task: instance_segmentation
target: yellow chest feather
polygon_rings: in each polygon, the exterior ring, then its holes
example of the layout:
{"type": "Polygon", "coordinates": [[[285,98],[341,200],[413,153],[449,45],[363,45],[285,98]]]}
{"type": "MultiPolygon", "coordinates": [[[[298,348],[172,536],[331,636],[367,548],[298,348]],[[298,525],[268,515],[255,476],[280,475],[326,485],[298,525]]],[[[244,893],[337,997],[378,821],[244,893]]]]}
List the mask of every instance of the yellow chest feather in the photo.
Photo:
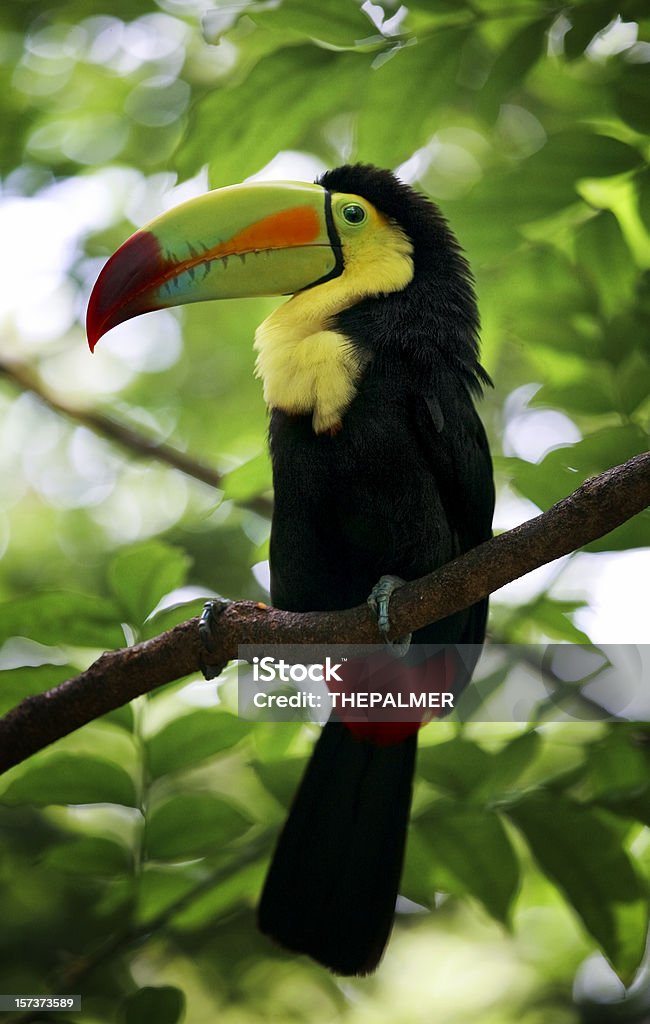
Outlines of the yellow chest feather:
{"type": "Polygon", "coordinates": [[[256,331],[255,346],[257,353],[256,374],[263,379],[266,405],[295,414],[312,413],[313,429],[318,433],[336,430],[353,398],[369,357],[344,335],[331,329],[333,316],[368,296],[385,294],[405,288],[413,276],[412,244],[399,227],[374,211],[371,215],[375,230],[364,239],[357,240],[354,246],[343,243],[345,269],[340,276],[296,294],[267,318],[256,331]]]}
{"type": "Polygon", "coordinates": [[[344,413],[354,396],[363,368],[363,359],[346,337],[332,330],[324,329],[308,330],[313,324],[294,321],[291,301],[276,311],[261,324],[256,333],[255,346],[257,352],[256,373],[263,379],[265,401],[270,408],[278,408],[293,414],[312,413],[313,428],[317,434],[334,429],[340,424],[344,413]]]}

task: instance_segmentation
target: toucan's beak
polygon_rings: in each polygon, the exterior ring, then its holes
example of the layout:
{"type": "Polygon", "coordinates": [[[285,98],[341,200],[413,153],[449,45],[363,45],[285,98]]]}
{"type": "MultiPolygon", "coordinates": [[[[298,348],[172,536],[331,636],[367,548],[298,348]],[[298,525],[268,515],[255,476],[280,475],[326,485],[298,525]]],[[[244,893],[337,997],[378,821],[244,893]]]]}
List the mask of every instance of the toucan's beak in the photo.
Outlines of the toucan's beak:
{"type": "Polygon", "coordinates": [[[290,182],[261,182],[222,188],[188,201],[157,218],[130,237],[106,263],[91,294],[87,316],[87,333],[91,352],[103,334],[115,326],[139,314],[186,303],[219,298],[291,294],[338,275],[342,269],[340,243],[332,225],[328,193],[322,186],[290,182]]]}

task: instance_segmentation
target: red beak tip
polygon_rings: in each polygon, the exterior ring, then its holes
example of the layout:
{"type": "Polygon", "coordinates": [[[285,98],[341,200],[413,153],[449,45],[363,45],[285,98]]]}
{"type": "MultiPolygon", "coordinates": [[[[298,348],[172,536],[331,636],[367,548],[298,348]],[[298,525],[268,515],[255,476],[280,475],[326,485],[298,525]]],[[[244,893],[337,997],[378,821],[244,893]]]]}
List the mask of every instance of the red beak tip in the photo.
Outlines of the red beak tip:
{"type": "Polygon", "coordinates": [[[86,327],[86,332],[88,344],[91,353],[93,353],[101,336],[87,320],[86,327]]]}

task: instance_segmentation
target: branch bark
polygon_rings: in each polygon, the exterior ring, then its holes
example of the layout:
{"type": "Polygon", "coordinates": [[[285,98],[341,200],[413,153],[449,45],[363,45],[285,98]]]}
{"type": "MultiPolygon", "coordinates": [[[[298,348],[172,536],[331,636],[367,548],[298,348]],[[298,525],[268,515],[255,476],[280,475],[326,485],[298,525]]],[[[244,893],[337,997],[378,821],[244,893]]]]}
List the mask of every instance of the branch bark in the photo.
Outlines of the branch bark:
{"type": "MultiPolygon", "coordinates": [[[[396,637],[429,624],[473,604],[508,583],[597,539],[650,505],[650,453],[644,453],[585,482],[581,487],[544,513],[470,551],[436,571],[399,589],[391,600],[392,634],[396,637]]],[[[29,697],[0,720],[0,771],[6,770],[51,743],[92,720],[157,687],[200,670],[203,656],[196,617],[136,646],[103,654],[87,671],[45,693],[29,697]]],[[[238,645],[356,643],[373,643],[379,640],[375,618],[365,605],[341,612],[293,614],[251,602],[224,603],[212,631],[213,649],[210,660],[220,667],[237,656],[238,645]]]]}

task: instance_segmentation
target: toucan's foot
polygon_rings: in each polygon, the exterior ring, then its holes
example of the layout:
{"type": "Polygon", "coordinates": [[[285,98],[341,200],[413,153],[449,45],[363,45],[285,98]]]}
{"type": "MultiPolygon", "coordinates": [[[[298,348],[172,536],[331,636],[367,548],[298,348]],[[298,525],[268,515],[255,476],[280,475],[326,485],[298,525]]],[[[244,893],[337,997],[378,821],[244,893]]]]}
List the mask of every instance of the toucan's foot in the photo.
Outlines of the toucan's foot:
{"type": "Polygon", "coordinates": [[[214,642],[212,628],[220,616],[229,605],[229,601],[217,598],[205,602],[199,621],[199,635],[202,652],[200,658],[200,664],[203,675],[208,680],[217,677],[221,673],[227,662],[221,662],[217,660],[218,650],[214,642]]]}
{"type": "Polygon", "coordinates": [[[393,654],[397,657],[404,657],[408,652],[411,641],[411,634],[393,641],[388,639],[390,627],[389,605],[392,594],[403,585],[405,581],[395,575],[383,575],[373,588],[367,600],[368,605],[376,613],[378,626],[384,637],[386,643],[393,654]]]}

